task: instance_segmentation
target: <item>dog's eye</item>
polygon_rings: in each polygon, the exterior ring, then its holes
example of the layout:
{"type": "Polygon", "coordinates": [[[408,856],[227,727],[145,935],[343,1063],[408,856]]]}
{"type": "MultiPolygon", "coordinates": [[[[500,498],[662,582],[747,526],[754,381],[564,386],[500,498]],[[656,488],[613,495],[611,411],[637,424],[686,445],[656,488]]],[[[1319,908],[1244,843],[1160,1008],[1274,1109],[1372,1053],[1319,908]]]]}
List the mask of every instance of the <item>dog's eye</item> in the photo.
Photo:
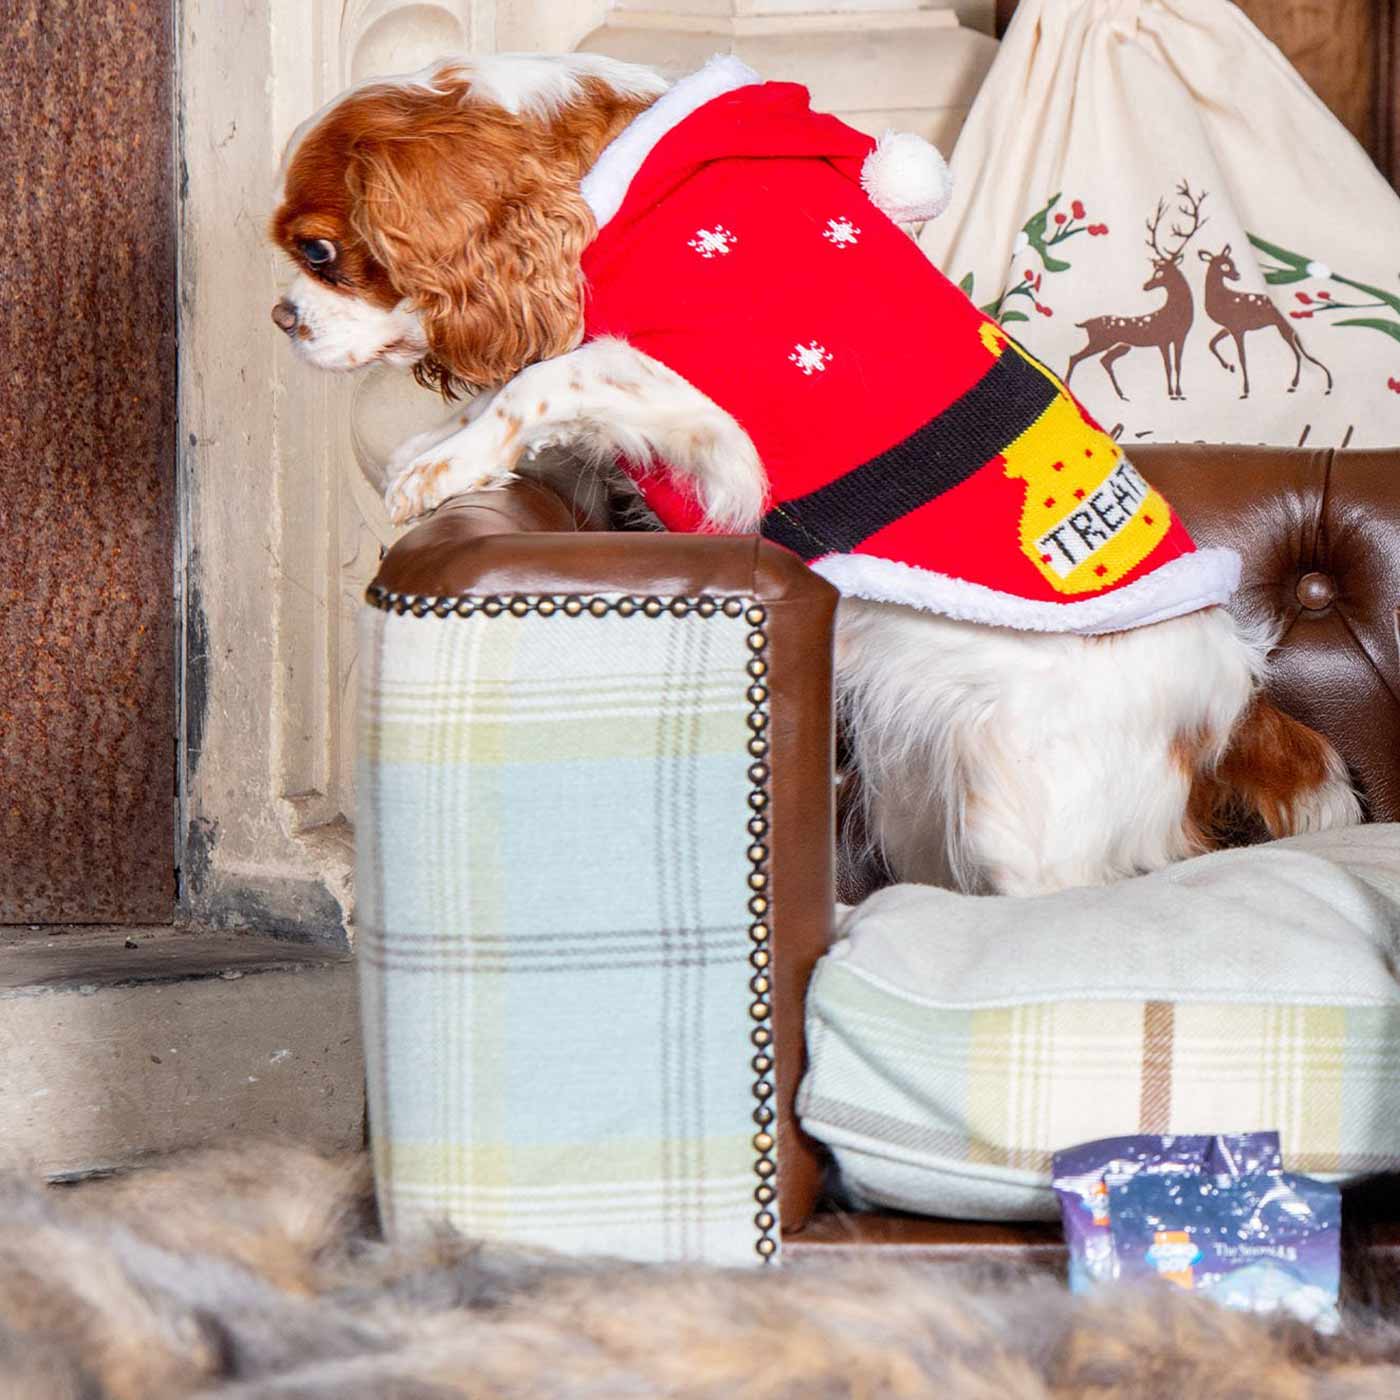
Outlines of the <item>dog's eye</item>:
{"type": "Polygon", "coordinates": [[[299,244],[302,254],[309,266],[317,270],[324,270],[335,262],[337,255],[336,244],[323,238],[322,239],[304,240],[299,244]]]}

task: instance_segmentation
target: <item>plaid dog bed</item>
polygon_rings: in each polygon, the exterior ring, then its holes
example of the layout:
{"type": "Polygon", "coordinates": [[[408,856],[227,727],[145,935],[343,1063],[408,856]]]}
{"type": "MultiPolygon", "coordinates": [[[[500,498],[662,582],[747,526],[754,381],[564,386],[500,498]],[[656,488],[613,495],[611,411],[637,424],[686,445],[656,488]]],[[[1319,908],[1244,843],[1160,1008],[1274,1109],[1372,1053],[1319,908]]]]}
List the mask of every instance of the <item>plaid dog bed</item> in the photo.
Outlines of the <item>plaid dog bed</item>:
{"type": "Polygon", "coordinates": [[[1393,955],[1400,942],[1400,826],[1378,825],[1317,834],[1199,858],[1107,889],[1080,889],[1032,899],[978,898],[906,885],[883,891],[846,917],[846,938],[820,964],[807,999],[809,1069],[797,1105],[805,1128],[833,1150],[856,1203],[971,1219],[1056,1218],[1049,1182],[1051,1152],[1077,1142],[1131,1133],[1203,1133],[1278,1128],[1288,1167],[1328,1178],[1400,1167],[1400,991],[1393,955]]]}

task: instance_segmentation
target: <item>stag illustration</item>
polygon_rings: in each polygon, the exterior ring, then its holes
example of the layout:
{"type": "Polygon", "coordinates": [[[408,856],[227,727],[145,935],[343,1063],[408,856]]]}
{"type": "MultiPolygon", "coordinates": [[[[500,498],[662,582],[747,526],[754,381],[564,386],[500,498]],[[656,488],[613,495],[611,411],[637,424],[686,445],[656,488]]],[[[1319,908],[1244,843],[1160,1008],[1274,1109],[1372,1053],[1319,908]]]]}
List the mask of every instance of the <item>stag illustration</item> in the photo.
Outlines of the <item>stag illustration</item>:
{"type": "Polygon", "coordinates": [[[1244,339],[1250,331],[1272,328],[1277,330],[1294,354],[1295,371],[1287,392],[1295,392],[1298,386],[1303,358],[1322,369],[1327,379],[1326,394],[1332,393],[1333,381],[1330,370],[1303,347],[1299,336],[1267,294],[1234,292],[1226,283],[1239,281],[1239,271],[1231,255],[1231,245],[1227,244],[1219,254],[1199,249],[1199,257],[1208,264],[1204,299],[1206,314],[1222,328],[1211,340],[1209,348],[1223,367],[1234,374],[1234,367],[1220,354],[1219,343],[1228,336],[1234,340],[1243,380],[1241,399],[1249,398],[1250,388],[1244,339]]]}
{"type": "Polygon", "coordinates": [[[1166,200],[1159,200],[1155,216],[1146,222],[1153,274],[1143,286],[1143,291],[1165,290],[1166,302],[1148,314],[1133,316],[1101,316],[1076,324],[1088,334],[1088,343],[1072,357],[1065,375],[1066,386],[1076,366],[1086,358],[1098,355],[1120,400],[1127,401],[1114,372],[1114,363],[1133,348],[1158,348],[1163,360],[1169,399],[1184,399],[1181,384],[1181,357],[1184,343],[1193,321],[1193,296],[1181,265],[1186,246],[1207,220],[1199,214],[1206,192],[1193,196],[1185,180],[1176,191],[1183,201],[1177,209],[1191,223],[1188,229],[1173,225],[1170,233],[1179,241],[1168,251],[1159,245],[1159,230],[1167,209],[1166,200]]]}

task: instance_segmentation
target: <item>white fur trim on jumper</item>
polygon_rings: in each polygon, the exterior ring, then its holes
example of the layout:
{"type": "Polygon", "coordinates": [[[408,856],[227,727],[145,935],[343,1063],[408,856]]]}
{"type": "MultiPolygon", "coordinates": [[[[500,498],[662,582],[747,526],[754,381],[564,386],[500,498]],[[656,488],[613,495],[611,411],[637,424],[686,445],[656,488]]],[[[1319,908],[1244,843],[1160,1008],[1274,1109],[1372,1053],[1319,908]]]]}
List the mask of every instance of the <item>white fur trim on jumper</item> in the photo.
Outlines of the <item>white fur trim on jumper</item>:
{"type": "Polygon", "coordinates": [[[903,604],[962,620],[1013,629],[1093,635],[1129,630],[1226,602],[1238,587],[1242,559],[1234,550],[1210,548],[1179,556],[1130,584],[1101,595],[1074,602],[1058,603],[1015,597],[981,585],[879,557],[853,554],[832,554],[812,562],[812,569],[833,584],[843,594],[879,602],[903,604]]]}
{"type": "Polygon", "coordinates": [[[861,185],[874,204],[896,223],[916,223],[937,217],[946,210],[951,199],[953,186],[951,173],[941,153],[928,142],[913,133],[887,130],[862,164],[861,185]]]}
{"type": "Polygon", "coordinates": [[[680,122],[707,103],[731,91],[761,82],[759,75],[740,60],[727,54],[712,57],[700,70],[681,79],[638,116],[604,150],[595,164],[580,182],[580,192],[593,213],[599,229],[616,214],[635,175],[656,144],[680,122]]]}

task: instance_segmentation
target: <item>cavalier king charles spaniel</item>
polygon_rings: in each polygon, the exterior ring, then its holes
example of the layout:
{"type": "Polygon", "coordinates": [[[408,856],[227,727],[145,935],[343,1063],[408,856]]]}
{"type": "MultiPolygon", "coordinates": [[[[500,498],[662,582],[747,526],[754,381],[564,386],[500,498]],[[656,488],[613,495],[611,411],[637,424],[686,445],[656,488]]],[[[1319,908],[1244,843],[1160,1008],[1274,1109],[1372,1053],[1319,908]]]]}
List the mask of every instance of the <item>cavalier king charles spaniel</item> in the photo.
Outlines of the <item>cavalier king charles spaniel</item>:
{"type": "MultiPolygon", "coordinates": [[[[1023,895],[1126,877],[1211,848],[1226,821],[1254,815],[1276,836],[1360,820],[1344,764],[1324,738],[1271,707],[1259,692],[1271,638],[1247,633],[1221,605],[1239,569],[1180,535],[1162,577],[1211,576],[1171,605],[1111,611],[1152,584],[1119,560],[1123,588],[1066,604],[1067,579],[1117,550],[1130,522],[1164,550],[1170,512],[1050,374],[981,317],[958,361],[934,367],[938,341],[921,360],[913,321],[905,353],[839,399],[843,409],[808,429],[800,402],[783,431],[854,443],[891,402],[980,355],[996,394],[968,390],[938,421],[910,436],[948,469],[936,442],[972,441],[1006,470],[955,473],[893,509],[869,485],[909,486],[907,455],[881,453],[846,480],[778,487],[772,467],[785,439],[757,432],[766,404],[842,384],[841,343],[798,330],[759,364],[763,327],[731,321],[736,368],[726,372],[708,349],[712,393],[650,351],[659,340],[615,328],[646,323],[649,304],[671,308],[677,280],[712,277],[716,307],[743,306],[741,276],[757,277],[793,306],[841,301],[838,276],[872,248],[916,282],[917,246],[883,217],[901,218],[898,198],[872,189],[869,144],[833,119],[810,114],[792,84],[759,85],[721,61],[672,86],[651,70],[581,53],[445,60],[417,75],[360,84],[305,123],[291,140],[271,232],[296,274],[271,314],[300,357],[324,370],[351,371],[378,362],[412,367],[421,383],[470,400],[440,428],[406,442],[389,464],[388,512],[402,524],[459,493],[500,484],[556,447],[570,450],[575,472],[622,462],[666,525],[767,534],[794,548],[841,587],[836,650],[837,691],[868,837],[896,879],[1023,895]],[[667,196],[668,167],[645,164],[666,148],[687,180],[707,165],[683,154],[687,133],[733,143],[724,152],[771,184],[770,208],[788,212],[779,165],[751,159],[761,135],[820,160],[827,196],[845,179],[828,218],[791,222],[781,245],[742,200],[685,225],[664,256],[611,234],[640,170],[653,172],[646,208],[667,196]],[[1050,601],[1010,598],[924,566],[916,527],[953,499],[982,501],[949,538],[966,547],[969,519],[994,521],[1016,468],[1010,442],[1043,414],[1061,441],[1108,453],[1093,480],[1046,479],[1098,513],[1010,484],[1050,512],[1008,551],[1050,601]],[[631,315],[591,322],[594,289],[606,283],[631,315]],[[864,538],[882,530],[905,552],[872,559],[864,538]],[[771,262],[736,272],[768,237],[771,262]],[[717,385],[725,374],[745,413],[732,413],[717,385]],[[840,511],[871,518],[845,539],[840,511]],[[1071,606],[1084,621],[1061,626],[1044,618],[1071,606]],[[994,417],[1025,412],[1001,437],[994,417]]],[[[903,295],[870,283],[857,301],[896,310],[903,295]]],[[[902,212],[914,220],[935,211],[913,199],[902,212]]],[[[665,358],[689,364],[683,336],[665,358]]],[[[941,301],[953,320],[977,314],[941,301]]]]}

